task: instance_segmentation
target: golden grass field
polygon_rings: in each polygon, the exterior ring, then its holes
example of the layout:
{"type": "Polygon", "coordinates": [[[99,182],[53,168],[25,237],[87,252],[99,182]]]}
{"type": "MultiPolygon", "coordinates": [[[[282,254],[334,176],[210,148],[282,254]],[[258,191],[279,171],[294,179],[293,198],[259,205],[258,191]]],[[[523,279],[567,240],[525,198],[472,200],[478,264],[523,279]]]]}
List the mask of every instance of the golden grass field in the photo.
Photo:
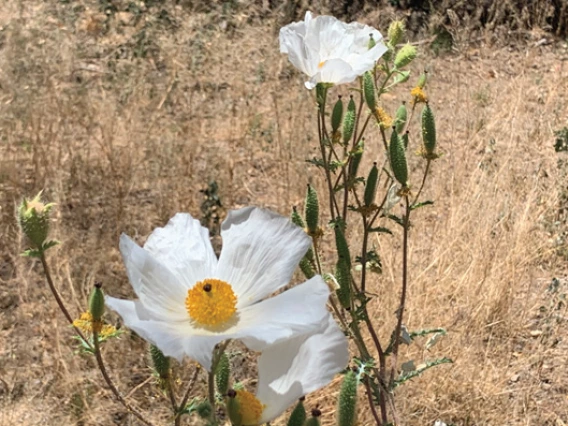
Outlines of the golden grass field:
{"type": "MultiPolygon", "coordinates": [[[[313,94],[304,89],[302,77],[279,52],[277,35],[283,17],[260,8],[234,12],[222,8],[190,13],[182,6],[125,9],[121,2],[110,18],[99,8],[105,1],[66,2],[31,0],[0,3],[0,425],[138,425],[106,388],[92,358],[76,355],[75,341],[44,280],[39,262],[19,256],[24,247],[13,213],[21,199],[44,189],[46,199],[56,202],[51,235],[62,242],[48,257],[56,283],[74,315],[82,312],[94,281],[102,281],[106,292],[118,297],[133,297],[118,250],[118,237],[123,231],[140,241],[179,210],[207,218],[213,231],[228,209],[254,204],[289,214],[292,206],[302,206],[307,181],[324,192],[322,173],[304,161],[316,152],[317,136],[313,94]],[[203,192],[213,180],[218,186],[220,208],[208,209],[203,192]]],[[[400,361],[451,357],[455,363],[433,369],[397,390],[397,402],[404,425],[432,425],[439,419],[450,425],[568,425],[568,341],[566,215],[568,187],[567,154],[554,152],[554,132],[568,125],[568,43],[537,31],[497,44],[490,33],[471,40],[457,30],[453,49],[436,56],[425,42],[412,71],[429,70],[428,92],[436,114],[441,157],[435,164],[423,195],[436,203],[416,212],[411,233],[410,299],[405,322],[410,329],[445,327],[449,334],[429,350],[419,343],[403,349],[400,361]]],[[[145,341],[128,333],[104,346],[105,359],[122,392],[158,425],[168,423],[168,401],[154,384],[145,341]]],[[[400,275],[401,239],[398,234],[373,241],[382,256],[384,271],[370,283],[377,297],[369,306],[385,340],[393,325],[400,275]]],[[[324,424],[332,424],[339,377],[330,387],[307,399],[307,405],[322,407],[324,424]]],[[[393,112],[411,88],[411,83],[384,98],[384,106],[393,112]]],[[[395,14],[374,12],[358,18],[380,29],[395,14]]],[[[181,383],[188,379],[193,368],[188,363],[176,370],[181,383]]],[[[410,172],[419,177],[424,164],[412,156],[410,172]]],[[[373,146],[374,129],[368,136],[369,160],[381,151],[373,146]]],[[[368,412],[361,410],[360,425],[370,424],[368,412]]],[[[244,378],[249,367],[235,366],[244,378]]],[[[355,244],[359,235],[354,229],[350,237],[355,244]]],[[[347,94],[346,86],[333,93],[347,94]]]]}

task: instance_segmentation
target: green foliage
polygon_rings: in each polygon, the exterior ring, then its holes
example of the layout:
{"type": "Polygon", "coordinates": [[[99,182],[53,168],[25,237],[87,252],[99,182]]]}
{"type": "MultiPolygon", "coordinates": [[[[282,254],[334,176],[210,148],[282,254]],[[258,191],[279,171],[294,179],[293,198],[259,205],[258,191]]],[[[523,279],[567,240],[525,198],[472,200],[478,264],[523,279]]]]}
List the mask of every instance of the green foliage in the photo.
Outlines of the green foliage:
{"type": "Polygon", "coordinates": [[[170,358],[165,356],[161,350],[155,345],[150,345],[150,354],[153,366],[157,374],[161,379],[165,379],[169,378],[170,372],[170,358]]]}
{"type": "Polygon", "coordinates": [[[401,385],[414,378],[419,376],[427,370],[431,368],[442,364],[453,363],[453,361],[447,357],[443,357],[432,361],[429,361],[419,366],[415,369],[408,371],[403,371],[400,375],[395,381],[393,387],[395,388],[401,385]]]}
{"type": "Polygon", "coordinates": [[[215,380],[218,392],[222,395],[226,394],[229,388],[230,374],[231,371],[229,358],[227,354],[223,352],[219,359],[215,372],[215,380]]]}
{"type": "Polygon", "coordinates": [[[337,413],[337,426],[354,426],[357,415],[357,390],[359,381],[356,373],[350,370],[344,376],[339,395],[337,413]]]}

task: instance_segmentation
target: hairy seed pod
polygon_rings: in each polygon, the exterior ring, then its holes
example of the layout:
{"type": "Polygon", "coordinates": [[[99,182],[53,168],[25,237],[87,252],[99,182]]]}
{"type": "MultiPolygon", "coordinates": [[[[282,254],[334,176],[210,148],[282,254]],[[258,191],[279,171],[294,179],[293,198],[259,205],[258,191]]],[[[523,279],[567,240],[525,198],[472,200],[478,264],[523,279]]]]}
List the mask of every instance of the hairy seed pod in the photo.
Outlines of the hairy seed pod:
{"type": "Polygon", "coordinates": [[[408,176],[408,172],[406,156],[406,152],[401,139],[395,129],[393,129],[389,146],[389,154],[391,166],[394,175],[396,179],[403,187],[407,187],[408,176]]]}
{"type": "Polygon", "coordinates": [[[287,426],[303,426],[306,420],[307,416],[305,408],[303,402],[300,400],[297,404],[293,410],[287,423],[287,426]]]}
{"type": "Polygon", "coordinates": [[[406,44],[400,49],[396,55],[394,63],[395,67],[400,69],[411,63],[415,59],[417,55],[417,48],[409,44],[406,44]]]}
{"type": "Polygon", "coordinates": [[[332,113],[331,119],[332,131],[335,132],[338,130],[341,124],[341,121],[343,117],[343,102],[340,96],[334,106],[332,113]]]}
{"type": "Polygon", "coordinates": [[[218,392],[222,395],[226,394],[228,390],[229,386],[230,374],[230,364],[229,359],[226,353],[223,353],[220,358],[215,371],[215,380],[217,387],[218,392]]]}
{"type": "Polygon", "coordinates": [[[200,418],[204,419],[208,419],[211,416],[212,412],[212,408],[210,403],[208,400],[204,400],[196,407],[196,411],[200,418]]]}
{"type": "Polygon", "coordinates": [[[104,294],[101,288],[101,283],[96,283],[90,295],[89,300],[89,311],[91,314],[93,321],[100,322],[104,313],[105,309],[104,294]]]}
{"type": "Polygon", "coordinates": [[[343,141],[344,145],[348,144],[353,134],[355,124],[356,114],[356,106],[352,96],[347,106],[347,110],[343,118],[343,141]]]}
{"type": "Polygon", "coordinates": [[[422,112],[422,134],[424,147],[426,154],[430,155],[434,154],[436,147],[436,136],[435,119],[432,111],[429,105],[427,103],[422,112]]]}
{"type": "Polygon", "coordinates": [[[368,176],[365,187],[364,196],[364,203],[367,207],[371,205],[374,201],[376,193],[378,177],[378,172],[377,163],[375,162],[368,176]]]}
{"type": "Polygon", "coordinates": [[[153,366],[160,379],[168,379],[170,372],[170,358],[165,356],[161,350],[155,345],[150,345],[150,354],[153,366]]]}
{"type": "Polygon", "coordinates": [[[406,125],[407,117],[407,110],[405,102],[403,102],[401,106],[397,109],[396,114],[395,123],[396,127],[396,131],[400,134],[403,132],[406,125]]]}
{"type": "Polygon", "coordinates": [[[409,140],[409,131],[406,131],[401,137],[399,134],[399,136],[402,140],[405,150],[408,148],[409,140]]]}
{"type": "Polygon", "coordinates": [[[417,87],[421,88],[422,89],[424,88],[427,82],[427,71],[425,70],[421,73],[418,80],[417,87]]]}
{"type": "Polygon", "coordinates": [[[233,426],[242,426],[242,417],[240,404],[236,395],[237,395],[235,391],[230,391],[226,399],[226,403],[227,413],[229,417],[233,426]]]}
{"type": "Polygon", "coordinates": [[[313,270],[311,262],[307,259],[307,256],[304,256],[301,260],[299,264],[301,270],[304,275],[308,280],[315,276],[316,275],[314,270],[313,270]]]}
{"type": "Polygon", "coordinates": [[[354,426],[356,421],[357,414],[356,412],[358,379],[356,373],[350,370],[344,376],[340,391],[338,403],[337,416],[337,422],[338,426],[354,426]]]}
{"type": "Polygon", "coordinates": [[[376,108],[376,104],[375,87],[374,82],[373,75],[370,71],[366,71],[363,76],[363,87],[364,97],[367,104],[370,110],[374,112],[376,108]]]}
{"type": "Polygon", "coordinates": [[[305,226],[304,222],[301,216],[298,212],[296,207],[294,205],[293,210],[291,216],[291,221],[296,225],[302,228],[306,227],[305,226]]]}
{"type": "Polygon", "coordinates": [[[320,418],[321,414],[321,411],[316,408],[311,410],[311,417],[306,420],[305,426],[320,426],[319,416],[320,418]]]}
{"type": "Polygon", "coordinates": [[[347,263],[349,269],[351,267],[351,263],[349,247],[345,237],[345,226],[335,222],[334,228],[336,248],[337,249],[338,257],[344,259],[347,263]]]}
{"type": "Polygon", "coordinates": [[[346,260],[340,257],[336,265],[335,274],[335,278],[339,286],[339,287],[336,291],[337,297],[340,303],[344,309],[350,308],[351,296],[351,281],[350,270],[348,264],[346,260]]]}
{"type": "Polygon", "coordinates": [[[310,185],[308,183],[305,204],[305,217],[308,231],[312,236],[317,235],[318,231],[319,217],[319,205],[317,193],[315,189],[310,185]]]}
{"type": "Polygon", "coordinates": [[[355,152],[352,154],[351,159],[349,166],[349,181],[353,182],[357,177],[358,170],[362,157],[364,150],[364,141],[359,141],[356,148],[355,152]]]}
{"type": "Polygon", "coordinates": [[[405,28],[403,22],[399,20],[395,20],[389,25],[387,34],[389,39],[389,44],[394,47],[401,41],[404,35],[405,28]]]}

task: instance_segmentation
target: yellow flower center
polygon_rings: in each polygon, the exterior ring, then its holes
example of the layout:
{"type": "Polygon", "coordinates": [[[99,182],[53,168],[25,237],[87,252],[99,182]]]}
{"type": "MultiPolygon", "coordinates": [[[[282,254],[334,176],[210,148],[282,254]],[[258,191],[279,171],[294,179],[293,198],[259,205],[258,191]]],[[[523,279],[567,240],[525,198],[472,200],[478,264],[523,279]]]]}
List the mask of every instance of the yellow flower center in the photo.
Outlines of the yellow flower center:
{"type": "Polygon", "coordinates": [[[257,425],[260,418],[265,407],[253,394],[247,391],[243,390],[238,390],[236,395],[237,401],[239,404],[239,413],[242,417],[242,425],[257,425]]]}
{"type": "Polygon", "coordinates": [[[197,283],[189,290],[185,302],[186,308],[191,319],[201,326],[217,326],[225,323],[236,313],[236,305],[237,299],[230,285],[222,280],[212,279],[206,279],[197,283]]]}
{"type": "Polygon", "coordinates": [[[92,334],[95,329],[101,338],[105,338],[116,333],[116,329],[113,325],[105,324],[101,321],[93,321],[93,318],[90,312],[85,312],[80,315],[80,318],[74,320],[73,325],[83,331],[83,332],[92,334]]]}
{"type": "Polygon", "coordinates": [[[325,65],[326,61],[321,61],[318,65],[318,69],[320,69],[325,65]]]}
{"type": "Polygon", "coordinates": [[[414,103],[424,103],[428,101],[427,96],[423,89],[417,86],[418,87],[414,87],[411,91],[411,96],[413,97],[414,103]]]}

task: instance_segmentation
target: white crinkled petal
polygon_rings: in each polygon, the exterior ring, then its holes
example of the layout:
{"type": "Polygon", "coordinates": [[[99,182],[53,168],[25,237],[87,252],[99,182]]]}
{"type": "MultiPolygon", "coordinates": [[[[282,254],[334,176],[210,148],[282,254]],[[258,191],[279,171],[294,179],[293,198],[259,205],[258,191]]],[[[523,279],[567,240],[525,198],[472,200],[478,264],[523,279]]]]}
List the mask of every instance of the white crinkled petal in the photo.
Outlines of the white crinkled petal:
{"type": "Polygon", "coordinates": [[[187,286],[171,271],[163,264],[153,257],[150,253],[139,246],[127,236],[123,234],[120,239],[120,248],[130,282],[136,294],[148,311],[152,312],[155,318],[173,321],[187,319],[187,313],[184,302],[187,295],[187,286]]]}
{"type": "Polygon", "coordinates": [[[305,334],[318,329],[328,314],[326,306],[329,295],[329,288],[319,275],[306,282],[275,296],[241,310],[238,325],[226,331],[227,337],[240,339],[250,350],[261,351],[278,340],[287,339],[300,334],[305,334]]]}
{"type": "Polygon", "coordinates": [[[291,223],[289,219],[272,212],[257,208],[248,207],[239,210],[231,211],[221,227],[221,235],[223,239],[223,246],[218,265],[216,277],[231,284],[237,297],[237,309],[241,309],[263,299],[288,284],[301,259],[311,244],[311,240],[301,228],[291,223]]]}
{"type": "Polygon", "coordinates": [[[280,415],[301,397],[325,386],[330,383],[334,376],[346,367],[349,361],[348,340],[329,313],[323,327],[316,334],[300,336],[274,345],[265,350],[260,357],[258,363],[259,380],[256,396],[265,407],[259,424],[269,422],[280,415]]]}
{"type": "Polygon", "coordinates": [[[205,369],[210,370],[213,350],[216,344],[226,339],[225,335],[212,333],[206,334],[198,334],[196,330],[191,327],[189,321],[179,322],[153,320],[151,315],[139,301],[123,300],[105,296],[105,304],[121,316],[126,326],[157,347],[167,356],[175,357],[179,362],[186,356],[200,363],[205,369]]]}
{"type": "Polygon", "coordinates": [[[355,73],[350,64],[341,59],[332,59],[325,62],[320,71],[318,80],[321,82],[339,84],[349,83],[355,80],[359,76],[355,73]]]}
{"type": "Polygon", "coordinates": [[[217,260],[210,242],[208,230],[200,225],[198,220],[185,213],[177,213],[168,223],[165,227],[155,229],[146,241],[144,248],[166,267],[189,289],[197,282],[212,276],[216,268],[217,260]]]}

